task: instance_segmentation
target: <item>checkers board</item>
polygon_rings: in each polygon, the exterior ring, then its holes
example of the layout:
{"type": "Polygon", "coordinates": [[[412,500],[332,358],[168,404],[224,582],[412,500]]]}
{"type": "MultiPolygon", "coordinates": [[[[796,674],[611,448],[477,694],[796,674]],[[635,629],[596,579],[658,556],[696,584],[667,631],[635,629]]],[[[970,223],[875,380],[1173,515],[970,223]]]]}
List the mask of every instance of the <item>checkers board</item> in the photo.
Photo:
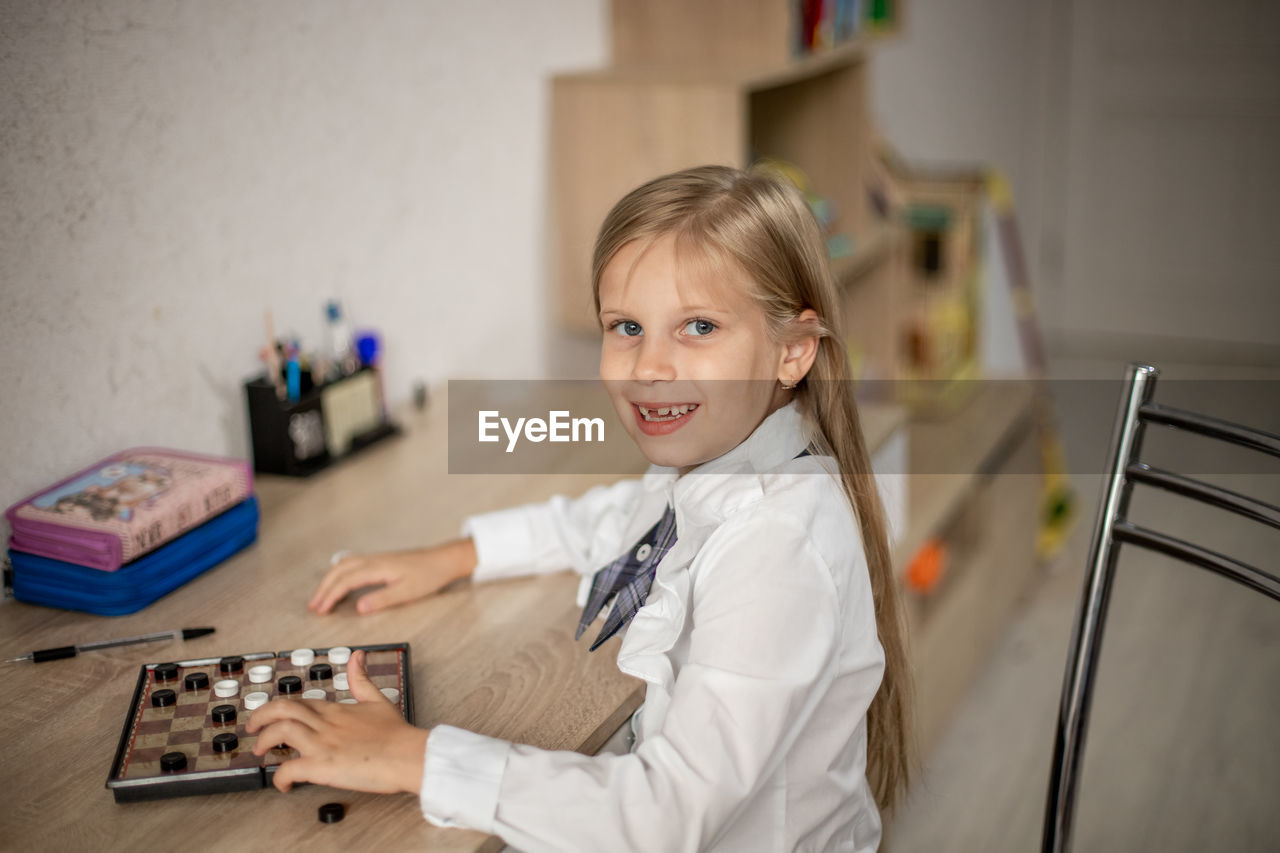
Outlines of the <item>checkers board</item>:
{"type": "MultiPolygon", "coordinates": [[[[320,701],[318,692],[304,700],[303,691],[324,691],[324,702],[353,699],[345,688],[346,647],[268,652],[142,665],[107,783],[118,803],[269,787],[278,765],[299,755],[289,747],[273,749],[260,757],[251,752],[256,736],[246,734],[245,725],[258,700],[245,703],[250,694],[265,693],[267,701],[287,695],[300,701],[320,701]],[[294,664],[294,652],[313,652],[314,660],[294,664]],[[215,686],[227,691],[235,681],[235,695],[216,695],[215,686]],[[260,667],[270,667],[269,680],[257,681],[268,671],[260,667]],[[230,720],[227,705],[235,712],[230,720]]],[[[367,652],[367,675],[397,706],[408,723],[414,723],[409,643],[353,646],[367,652]]]]}

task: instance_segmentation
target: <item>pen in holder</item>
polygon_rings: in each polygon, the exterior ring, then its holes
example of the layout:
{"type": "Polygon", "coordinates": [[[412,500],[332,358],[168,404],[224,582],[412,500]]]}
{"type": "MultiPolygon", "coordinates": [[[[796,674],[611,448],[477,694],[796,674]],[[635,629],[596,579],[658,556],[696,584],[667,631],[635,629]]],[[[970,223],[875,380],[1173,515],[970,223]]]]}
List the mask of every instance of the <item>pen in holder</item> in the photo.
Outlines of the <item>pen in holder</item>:
{"type": "Polygon", "coordinates": [[[264,374],[244,383],[248,407],[255,471],[295,476],[307,476],[386,437],[399,433],[399,428],[385,417],[377,374],[373,368],[364,367],[349,375],[298,394],[296,400],[280,399],[276,385],[264,374]]]}

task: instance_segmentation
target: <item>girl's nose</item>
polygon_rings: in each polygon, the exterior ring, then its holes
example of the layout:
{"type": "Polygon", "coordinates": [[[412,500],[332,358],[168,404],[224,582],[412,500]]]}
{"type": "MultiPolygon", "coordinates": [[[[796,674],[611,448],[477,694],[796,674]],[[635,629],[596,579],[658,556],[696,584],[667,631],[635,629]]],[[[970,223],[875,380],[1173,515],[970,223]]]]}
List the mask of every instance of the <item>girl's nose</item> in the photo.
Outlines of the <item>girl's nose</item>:
{"type": "Polygon", "coordinates": [[[633,370],[633,378],[642,381],[670,381],[675,379],[677,374],[672,349],[665,342],[652,338],[646,338],[637,349],[633,370]]]}

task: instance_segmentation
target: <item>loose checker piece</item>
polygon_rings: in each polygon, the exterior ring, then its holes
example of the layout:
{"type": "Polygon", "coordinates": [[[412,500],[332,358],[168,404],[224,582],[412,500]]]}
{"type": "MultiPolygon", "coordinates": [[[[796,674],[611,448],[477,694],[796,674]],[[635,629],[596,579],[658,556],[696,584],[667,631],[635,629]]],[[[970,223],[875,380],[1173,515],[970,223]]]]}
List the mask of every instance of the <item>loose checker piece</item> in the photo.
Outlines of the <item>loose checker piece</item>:
{"type": "MultiPolygon", "coordinates": [[[[245,725],[252,710],[278,697],[345,702],[355,702],[348,689],[346,666],[352,650],[343,646],[326,649],[302,649],[143,665],[106,785],[113,791],[117,803],[270,787],[276,768],[299,753],[284,745],[260,757],[251,753],[256,736],[246,734],[245,725]]],[[[367,674],[410,723],[414,723],[408,643],[355,647],[367,651],[367,674]]]]}

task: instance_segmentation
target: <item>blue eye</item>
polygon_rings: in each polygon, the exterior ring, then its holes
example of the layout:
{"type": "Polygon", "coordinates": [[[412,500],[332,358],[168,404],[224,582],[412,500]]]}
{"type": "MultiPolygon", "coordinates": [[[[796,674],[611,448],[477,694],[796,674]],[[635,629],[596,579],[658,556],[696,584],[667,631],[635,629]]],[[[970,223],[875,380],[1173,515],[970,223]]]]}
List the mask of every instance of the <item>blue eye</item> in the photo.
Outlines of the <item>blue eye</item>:
{"type": "Polygon", "coordinates": [[[642,330],[639,324],[633,321],[620,321],[614,324],[613,328],[620,334],[624,336],[631,337],[642,335],[642,330]]]}
{"type": "Polygon", "coordinates": [[[711,334],[716,328],[715,324],[709,320],[701,319],[697,319],[689,322],[685,328],[687,333],[697,336],[705,336],[711,334]]]}

